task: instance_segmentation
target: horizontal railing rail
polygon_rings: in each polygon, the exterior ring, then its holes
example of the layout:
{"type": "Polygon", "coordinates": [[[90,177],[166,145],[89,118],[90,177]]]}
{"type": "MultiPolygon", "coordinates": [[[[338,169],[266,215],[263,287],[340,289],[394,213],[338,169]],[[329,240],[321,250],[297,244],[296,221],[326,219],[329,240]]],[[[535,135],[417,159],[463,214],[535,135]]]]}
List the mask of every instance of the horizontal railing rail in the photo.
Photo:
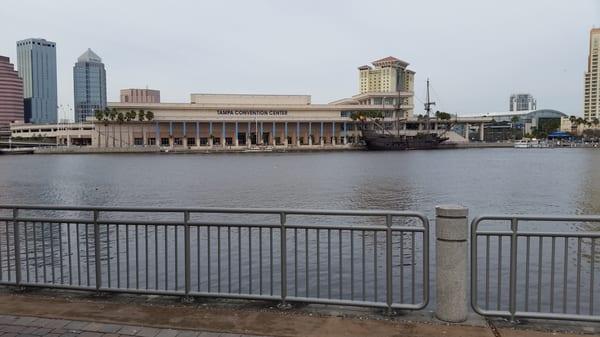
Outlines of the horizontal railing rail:
{"type": "Polygon", "coordinates": [[[27,287],[56,288],[130,293],[277,300],[283,303],[301,302],[376,307],[391,309],[419,310],[427,306],[429,299],[429,220],[420,212],[372,210],[359,211],[278,209],[107,207],[24,205],[0,205],[0,284],[27,287]]]}
{"type": "Polygon", "coordinates": [[[520,318],[530,318],[593,321],[600,321],[600,297],[595,293],[600,288],[597,261],[600,257],[600,251],[596,248],[600,234],[600,216],[546,216],[524,215],[485,215],[473,219],[471,226],[471,305],[474,311],[481,315],[505,317],[514,320],[520,318]],[[559,231],[568,224],[572,226],[578,225],[577,232],[570,228],[566,231],[559,231]],[[522,231],[523,226],[532,227],[522,231]]]}

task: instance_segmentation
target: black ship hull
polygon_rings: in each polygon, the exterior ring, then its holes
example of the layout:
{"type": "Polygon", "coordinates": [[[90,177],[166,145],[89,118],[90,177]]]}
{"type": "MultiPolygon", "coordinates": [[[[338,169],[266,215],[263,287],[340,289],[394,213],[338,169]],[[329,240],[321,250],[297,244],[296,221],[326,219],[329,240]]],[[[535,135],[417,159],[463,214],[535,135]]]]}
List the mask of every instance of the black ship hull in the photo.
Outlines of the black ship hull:
{"type": "Polygon", "coordinates": [[[363,136],[368,150],[387,151],[421,150],[430,149],[436,149],[440,147],[438,146],[449,138],[441,137],[434,133],[420,134],[413,136],[386,134],[370,131],[363,131],[363,136]]]}

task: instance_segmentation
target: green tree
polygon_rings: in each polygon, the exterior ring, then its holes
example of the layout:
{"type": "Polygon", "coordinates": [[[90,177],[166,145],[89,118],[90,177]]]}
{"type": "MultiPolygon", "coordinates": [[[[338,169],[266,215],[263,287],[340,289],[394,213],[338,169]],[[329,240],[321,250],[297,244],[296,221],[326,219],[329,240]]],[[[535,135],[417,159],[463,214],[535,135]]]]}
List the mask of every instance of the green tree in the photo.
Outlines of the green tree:
{"type": "Polygon", "coordinates": [[[382,111],[372,110],[374,111],[363,111],[355,112],[350,115],[351,119],[355,121],[358,120],[362,121],[366,121],[370,119],[374,119],[376,120],[381,119],[385,116],[384,115],[382,111]]]}
{"type": "Polygon", "coordinates": [[[600,121],[597,117],[593,117],[592,120],[592,124],[595,125],[593,126],[597,128],[600,123],[600,121]]]}
{"type": "Polygon", "coordinates": [[[451,119],[451,115],[448,113],[440,111],[436,111],[435,116],[437,119],[444,120],[449,120],[451,119]]]}
{"type": "MultiPolygon", "coordinates": [[[[153,121],[154,119],[154,113],[151,111],[149,110],[145,112],[145,119],[149,122],[153,121]]],[[[156,146],[157,145],[160,145],[159,141],[161,140],[158,137],[155,141],[156,146]]]]}
{"type": "MultiPolygon", "coordinates": [[[[142,109],[140,109],[137,114],[138,121],[139,121],[141,125],[142,134],[142,138],[144,141],[145,136],[144,125],[145,115],[145,111],[142,109]]],[[[143,145],[144,147],[146,146],[146,142],[143,141],[143,145]]]]}
{"type": "Polygon", "coordinates": [[[101,110],[97,109],[94,112],[95,118],[96,120],[95,127],[98,128],[98,147],[102,146],[101,145],[101,136],[99,128],[100,124],[104,119],[104,114],[101,110]]]}
{"type": "Polygon", "coordinates": [[[116,117],[117,122],[119,125],[119,144],[121,148],[122,146],[122,126],[125,121],[125,114],[122,112],[118,112],[117,115],[117,119],[116,117]]]}
{"type": "Polygon", "coordinates": [[[571,125],[571,133],[574,134],[576,133],[577,125],[577,117],[573,115],[569,116],[569,118],[571,125]]]}
{"type": "Polygon", "coordinates": [[[125,121],[127,125],[127,131],[128,135],[127,142],[126,141],[127,146],[131,146],[131,126],[130,122],[136,118],[136,112],[133,110],[131,110],[125,113],[125,121]]]}
{"type": "Polygon", "coordinates": [[[103,109],[104,118],[102,119],[104,123],[103,122],[104,127],[105,139],[105,147],[108,147],[108,135],[109,137],[108,129],[109,119],[110,121],[111,110],[107,107],[105,107],[104,111],[103,109]]]}
{"type": "Polygon", "coordinates": [[[111,108],[109,114],[109,119],[111,123],[112,133],[111,137],[112,139],[112,146],[115,147],[116,145],[115,129],[115,125],[114,121],[116,120],[118,113],[119,112],[115,109],[117,108],[111,108]]]}
{"type": "Polygon", "coordinates": [[[573,124],[577,121],[577,117],[573,115],[572,114],[569,118],[570,122],[573,124]]]}
{"type": "Polygon", "coordinates": [[[98,121],[102,121],[104,119],[104,115],[102,111],[98,109],[97,108],[94,112],[95,119],[98,121]]]}

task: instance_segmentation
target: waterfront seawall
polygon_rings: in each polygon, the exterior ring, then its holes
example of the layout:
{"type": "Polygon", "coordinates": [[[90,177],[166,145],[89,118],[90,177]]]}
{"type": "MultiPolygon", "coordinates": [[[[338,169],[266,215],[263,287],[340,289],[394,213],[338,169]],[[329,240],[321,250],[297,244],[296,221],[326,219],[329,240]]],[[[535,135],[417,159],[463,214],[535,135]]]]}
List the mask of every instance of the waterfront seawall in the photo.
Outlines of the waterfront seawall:
{"type": "MultiPolygon", "coordinates": [[[[333,152],[356,151],[367,151],[366,147],[361,145],[352,145],[350,146],[310,146],[288,147],[255,147],[251,148],[243,147],[220,147],[216,146],[210,147],[107,147],[93,147],[89,146],[85,147],[70,146],[52,147],[41,147],[33,149],[27,153],[42,154],[89,154],[144,153],[196,153],[200,154],[217,153],[268,153],[272,152],[277,153],[314,152],[333,152]]],[[[444,144],[440,145],[438,149],[460,149],[483,148],[513,148],[513,143],[481,143],[466,143],[444,144]]]]}

